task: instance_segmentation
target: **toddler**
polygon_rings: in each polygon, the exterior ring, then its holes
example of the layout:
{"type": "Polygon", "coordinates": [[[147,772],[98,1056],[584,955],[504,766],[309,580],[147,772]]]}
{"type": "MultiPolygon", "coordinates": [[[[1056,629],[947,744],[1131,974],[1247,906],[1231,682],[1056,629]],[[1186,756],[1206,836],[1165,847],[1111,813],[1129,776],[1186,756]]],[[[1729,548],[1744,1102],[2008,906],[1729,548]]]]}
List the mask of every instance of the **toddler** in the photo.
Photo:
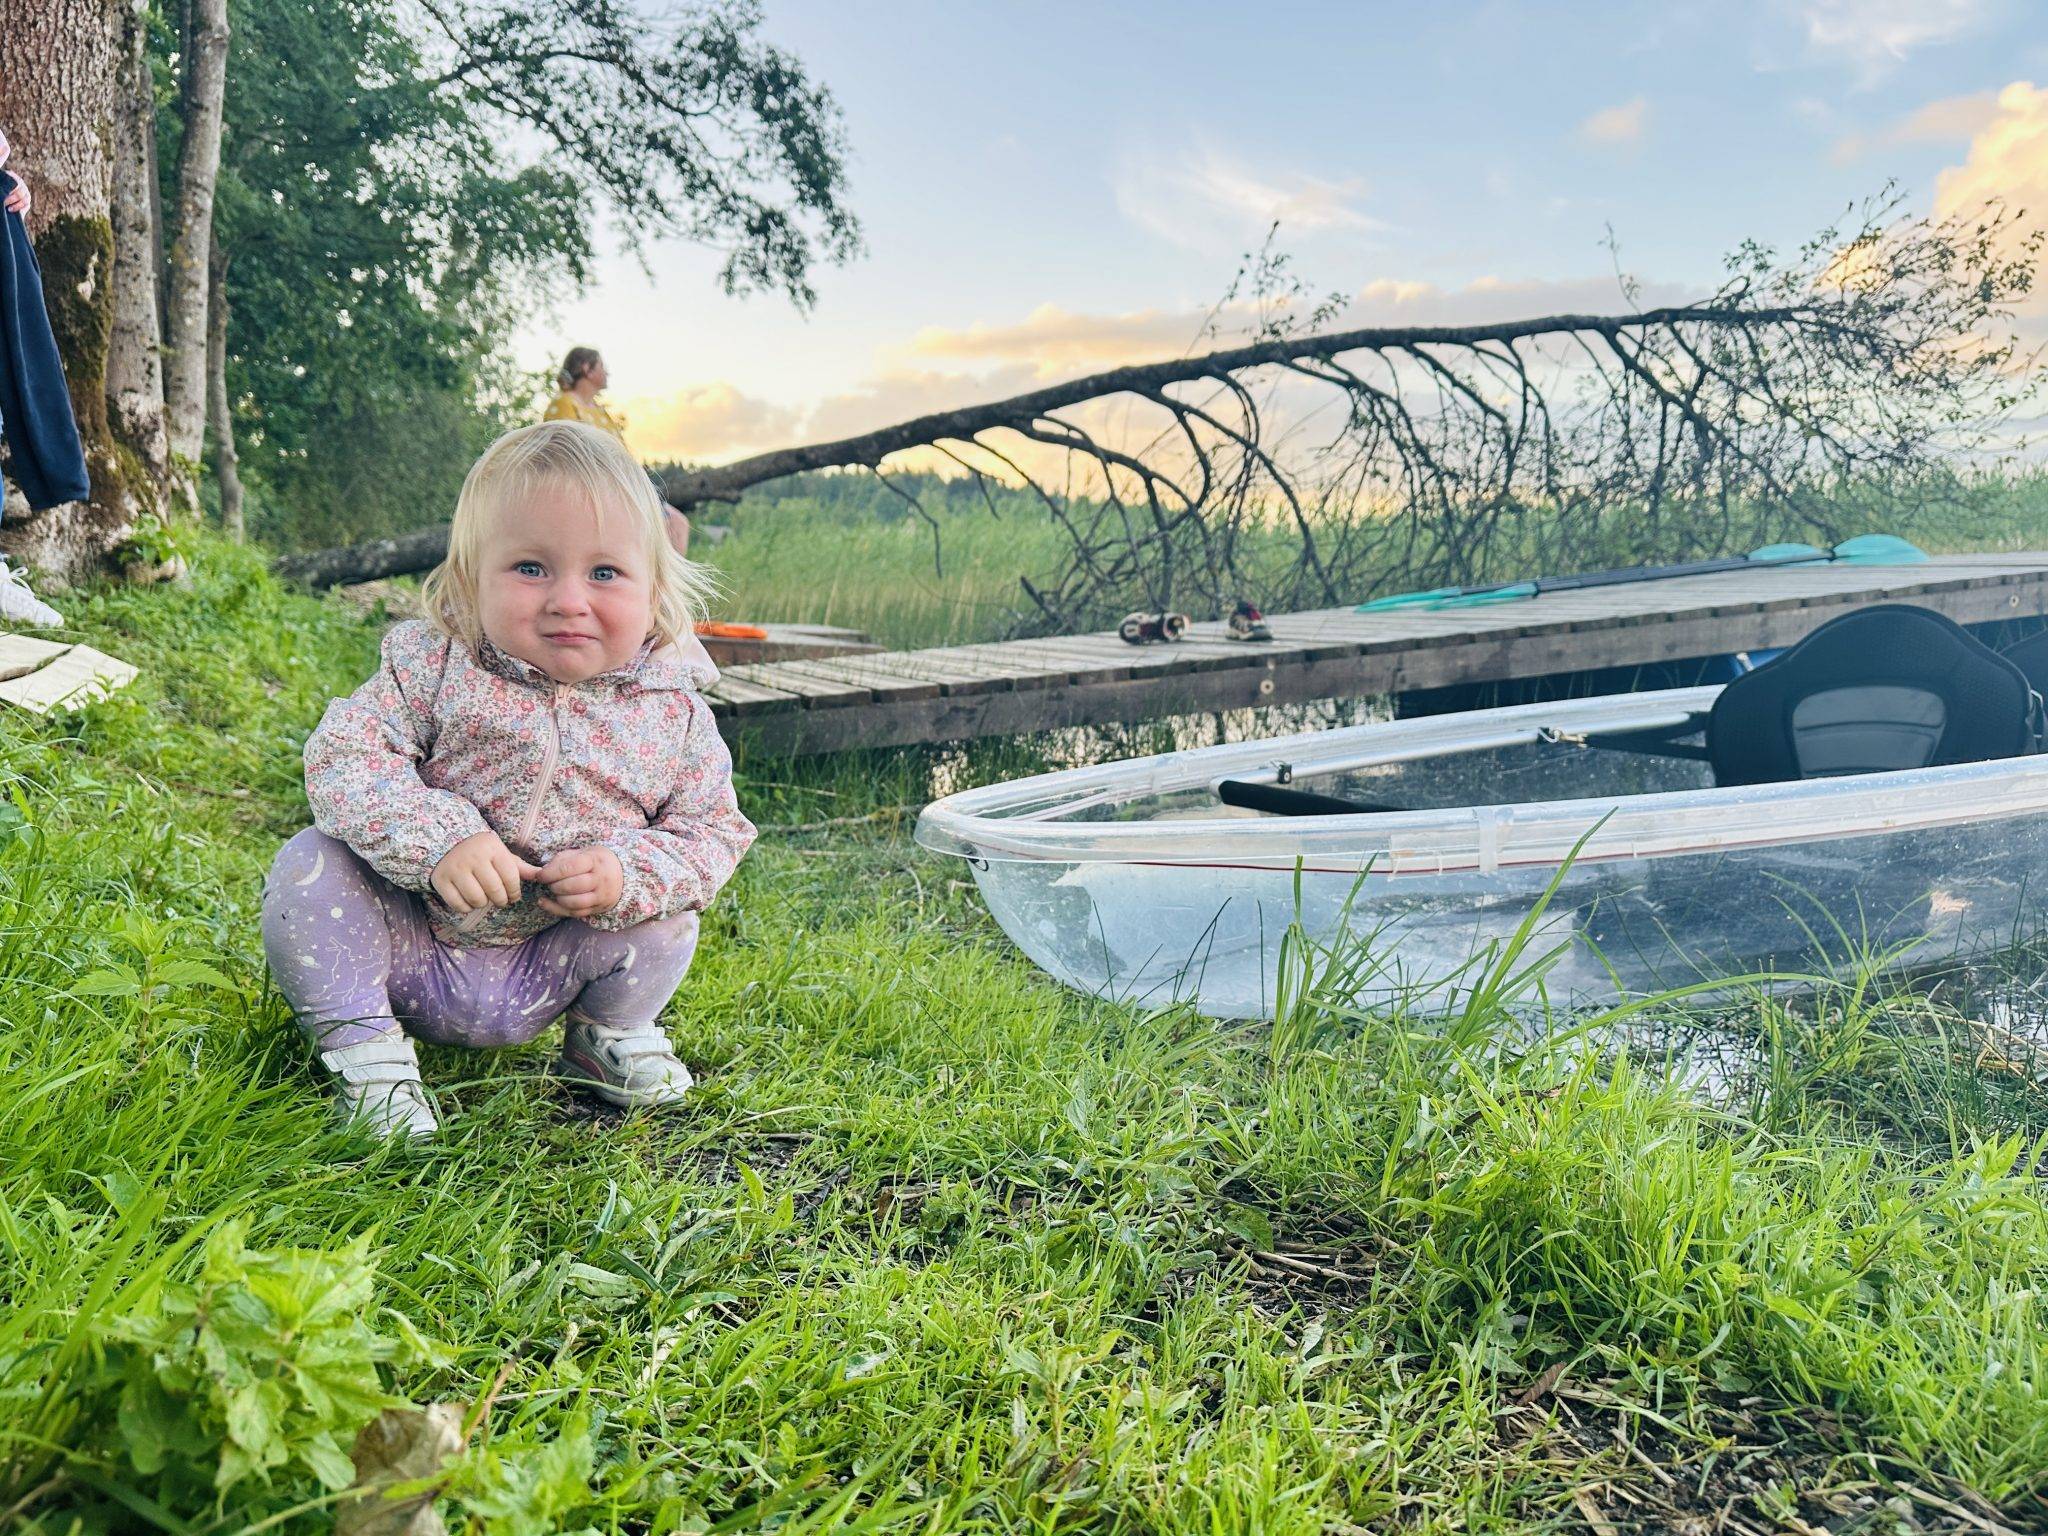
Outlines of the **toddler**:
{"type": "Polygon", "coordinates": [[[399,623],[384,638],[380,670],[351,696],[333,701],[305,749],[306,786],[316,825],[289,840],[273,865],[263,896],[263,939],[272,974],[335,1082],[345,1110],[382,1134],[431,1135],[437,1120],[420,1083],[413,1037],[480,1048],[527,1042],[565,1012],[564,1074],[593,1093],[624,1107],[674,1104],[692,1081],[656,1020],[691,964],[701,911],[730,876],[756,833],[735,802],[728,754],[698,688],[716,674],[693,633],[709,580],[669,546],[655,489],[615,438],[582,423],[550,422],[507,433],[471,469],[458,499],[446,559],[422,589],[429,620],[399,623]]]}

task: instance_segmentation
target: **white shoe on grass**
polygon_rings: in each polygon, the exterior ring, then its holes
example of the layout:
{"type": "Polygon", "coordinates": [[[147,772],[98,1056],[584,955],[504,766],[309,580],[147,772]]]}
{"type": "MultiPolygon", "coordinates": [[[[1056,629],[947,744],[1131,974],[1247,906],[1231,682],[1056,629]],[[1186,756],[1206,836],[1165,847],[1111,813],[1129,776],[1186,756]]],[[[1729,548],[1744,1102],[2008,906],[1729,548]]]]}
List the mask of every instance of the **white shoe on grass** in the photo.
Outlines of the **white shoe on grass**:
{"type": "Polygon", "coordinates": [[[394,1030],[357,1045],[319,1052],[321,1061],[337,1079],[336,1091],[342,1119],[364,1126],[380,1138],[423,1138],[435,1134],[439,1124],[421,1083],[414,1043],[400,1031],[394,1030]]]}
{"type": "Polygon", "coordinates": [[[675,1054],[671,1042],[656,1024],[625,1031],[589,1021],[572,1012],[567,1018],[560,1072],[573,1084],[613,1104],[629,1108],[667,1107],[682,1102],[694,1079],[675,1054]]]}
{"type": "Polygon", "coordinates": [[[12,624],[36,627],[58,627],[67,623],[62,614],[36,596],[23,574],[8,564],[4,557],[0,557],[0,619],[12,624]]]}

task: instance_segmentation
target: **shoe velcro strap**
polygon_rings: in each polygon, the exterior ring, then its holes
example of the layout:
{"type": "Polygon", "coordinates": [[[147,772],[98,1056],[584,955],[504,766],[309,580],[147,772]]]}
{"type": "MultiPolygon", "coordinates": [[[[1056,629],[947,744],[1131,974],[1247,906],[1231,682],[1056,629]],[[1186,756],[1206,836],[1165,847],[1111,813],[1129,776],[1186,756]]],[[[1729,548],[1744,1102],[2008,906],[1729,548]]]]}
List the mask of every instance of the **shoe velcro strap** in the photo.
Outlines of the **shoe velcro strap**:
{"type": "Polygon", "coordinates": [[[396,1067],[347,1067],[335,1075],[352,1087],[402,1087],[416,1087],[420,1081],[420,1073],[396,1067]]]}
{"type": "Polygon", "coordinates": [[[354,1045],[322,1051],[319,1057],[326,1068],[349,1083],[394,1083],[419,1080],[417,1057],[411,1038],[394,1031],[354,1045]]]}
{"type": "Polygon", "coordinates": [[[616,1054],[629,1060],[638,1060],[656,1057],[675,1060],[672,1043],[663,1035],[634,1034],[614,1037],[607,1043],[616,1054]]]}

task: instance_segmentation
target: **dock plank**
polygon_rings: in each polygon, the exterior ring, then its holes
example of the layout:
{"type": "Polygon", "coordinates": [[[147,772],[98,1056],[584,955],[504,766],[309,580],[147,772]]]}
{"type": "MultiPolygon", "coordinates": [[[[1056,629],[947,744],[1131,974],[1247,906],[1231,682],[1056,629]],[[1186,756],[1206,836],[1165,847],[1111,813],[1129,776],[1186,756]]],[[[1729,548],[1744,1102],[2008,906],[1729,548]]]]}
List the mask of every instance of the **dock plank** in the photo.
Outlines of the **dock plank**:
{"type": "Polygon", "coordinates": [[[1185,641],[1131,647],[1109,632],[753,666],[730,670],[707,694],[722,719],[765,751],[801,752],[1027,732],[1077,725],[1647,664],[1788,645],[1841,612],[1874,603],[1904,601],[1935,609],[1965,624],[2048,616],[2048,551],[1939,556],[1923,564],[1886,567],[1834,565],[1772,567],[1556,593],[1463,609],[1406,609],[1363,614],[1344,606],[1268,615],[1272,642],[1231,642],[1221,621],[1196,622],[1185,641]]]}
{"type": "Polygon", "coordinates": [[[801,708],[802,698],[783,690],[764,686],[728,668],[704,692],[704,697],[712,703],[715,712],[725,705],[730,713],[762,713],[772,709],[801,708]]]}

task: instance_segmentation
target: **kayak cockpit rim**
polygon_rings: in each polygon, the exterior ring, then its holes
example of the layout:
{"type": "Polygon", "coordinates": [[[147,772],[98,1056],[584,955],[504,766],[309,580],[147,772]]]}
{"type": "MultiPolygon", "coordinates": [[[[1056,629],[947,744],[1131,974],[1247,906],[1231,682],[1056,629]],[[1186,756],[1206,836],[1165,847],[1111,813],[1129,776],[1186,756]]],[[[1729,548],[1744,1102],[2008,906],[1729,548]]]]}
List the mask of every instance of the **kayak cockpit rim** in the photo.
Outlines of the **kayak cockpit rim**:
{"type": "Polygon", "coordinates": [[[1705,717],[1718,686],[1551,702],[1308,732],[1068,770],[967,790],[934,802],[920,815],[915,838],[926,849],[982,861],[1161,864],[1213,869],[1300,869],[1373,876],[1474,873],[1796,844],[2048,811],[2048,757],[2009,758],[1970,764],[1726,788],[1704,787],[1526,802],[1292,817],[1161,816],[1151,820],[1071,819],[1087,809],[1191,792],[1211,796],[1222,779],[1277,784],[1376,766],[1599,735],[1676,731],[1705,717]]]}

